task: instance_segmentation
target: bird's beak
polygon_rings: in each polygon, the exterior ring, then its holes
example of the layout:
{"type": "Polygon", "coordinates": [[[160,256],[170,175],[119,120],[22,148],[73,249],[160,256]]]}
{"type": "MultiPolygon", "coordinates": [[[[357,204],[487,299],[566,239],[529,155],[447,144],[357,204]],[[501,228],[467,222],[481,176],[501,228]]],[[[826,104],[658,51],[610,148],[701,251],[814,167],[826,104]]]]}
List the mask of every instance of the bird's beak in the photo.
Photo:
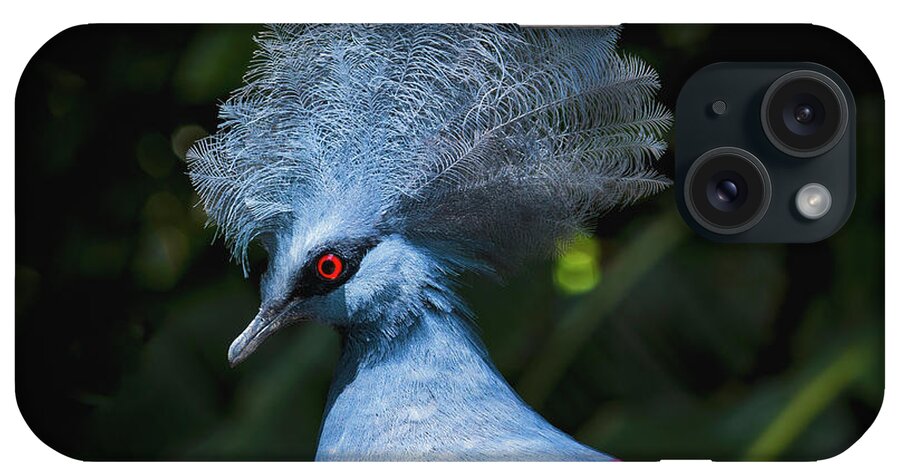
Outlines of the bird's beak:
{"type": "Polygon", "coordinates": [[[284,323],[285,319],[282,318],[285,310],[285,306],[264,306],[247,327],[232,343],[228,351],[228,359],[232,368],[244,360],[269,336],[279,329],[284,323]]]}

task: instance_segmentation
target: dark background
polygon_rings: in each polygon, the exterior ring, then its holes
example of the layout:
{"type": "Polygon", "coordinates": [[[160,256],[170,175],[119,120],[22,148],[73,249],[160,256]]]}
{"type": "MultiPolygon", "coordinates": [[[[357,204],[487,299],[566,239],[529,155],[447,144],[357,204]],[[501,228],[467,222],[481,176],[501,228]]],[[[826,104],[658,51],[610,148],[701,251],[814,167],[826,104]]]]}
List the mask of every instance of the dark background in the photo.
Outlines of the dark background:
{"type": "MultiPolygon", "coordinates": [[[[217,104],[240,84],[259,26],[86,26],[68,30],[46,43],[24,71],[16,98],[16,394],[21,411],[34,432],[57,451],[81,459],[311,459],[338,346],[337,335],[322,326],[307,323],[280,332],[237,369],[228,368],[225,351],[258,308],[257,280],[266,258],[254,249],[252,278],[245,280],[212,229],[204,228],[205,216],[185,174],[184,153],[193,141],[216,129],[217,104]]],[[[596,232],[553,262],[538,263],[502,285],[469,279],[463,293],[478,315],[485,341],[500,370],[529,403],[556,425],[586,443],[623,459],[698,458],[727,459],[820,459],[842,452],[866,430],[880,408],[884,385],[884,163],[883,94],[873,71],[853,46],[829,31],[807,26],[677,26],[628,25],[620,46],[652,63],[662,75],[662,99],[671,107],[681,83],[696,69],[716,60],[817,61],[835,69],[853,88],[858,106],[858,192],[855,211],[845,228],[827,241],[809,245],[716,245],[693,236],[677,215],[671,191],[598,221],[596,232]]],[[[660,165],[671,172],[671,155],[660,165]]]]}

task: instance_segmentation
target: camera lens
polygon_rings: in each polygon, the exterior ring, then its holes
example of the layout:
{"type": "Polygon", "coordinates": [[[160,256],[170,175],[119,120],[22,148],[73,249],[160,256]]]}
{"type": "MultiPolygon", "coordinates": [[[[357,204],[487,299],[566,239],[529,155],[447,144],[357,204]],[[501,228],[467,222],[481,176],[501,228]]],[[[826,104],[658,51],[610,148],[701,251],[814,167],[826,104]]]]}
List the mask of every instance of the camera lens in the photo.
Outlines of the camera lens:
{"type": "Polygon", "coordinates": [[[777,79],[768,89],[762,101],[761,118],[764,130],[769,139],[779,150],[796,157],[813,157],[827,152],[843,137],[848,121],[848,106],[846,97],[835,82],[823,74],[812,71],[801,70],[789,73],[777,79]]]}
{"type": "Polygon", "coordinates": [[[747,195],[747,188],[746,181],[739,175],[731,171],[724,170],[714,174],[707,182],[706,189],[707,201],[716,209],[725,212],[733,211],[742,205],[747,195]]]}
{"type": "Polygon", "coordinates": [[[767,210],[771,195],[771,185],[768,174],[763,165],[755,156],[742,149],[731,147],[721,147],[706,152],[695,161],[687,172],[684,188],[685,202],[688,210],[698,224],[715,233],[722,234],[733,234],[742,232],[753,226],[760,220],[767,210]]]}
{"type": "Polygon", "coordinates": [[[814,109],[810,106],[806,104],[802,104],[795,108],[794,113],[794,119],[798,122],[802,124],[808,124],[812,122],[815,118],[815,114],[814,109]]]}
{"type": "Polygon", "coordinates": [[[736,184],[730,180],[721,180],[716,186],[716,196],[719,202],[726,203],[732,203],[738,198],[738,189],[736,184]]]}

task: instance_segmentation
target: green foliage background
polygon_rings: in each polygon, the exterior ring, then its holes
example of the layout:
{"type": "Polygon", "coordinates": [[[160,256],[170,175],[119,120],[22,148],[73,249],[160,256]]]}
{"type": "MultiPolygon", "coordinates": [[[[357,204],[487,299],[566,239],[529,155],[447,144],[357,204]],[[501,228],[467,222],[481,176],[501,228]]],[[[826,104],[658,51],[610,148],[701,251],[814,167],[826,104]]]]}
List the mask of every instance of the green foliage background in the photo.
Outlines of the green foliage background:
{"type": "MultiPolygon", "coordinates": [[[[38,52],[22,76],[16,103],[16,394],[22,413],[37,436],[60,452],[83,459],[311,459],[339,341],[330,329],[308,323],[282,331],[237,369],[228,368],[225,350],[258,309],[257,280],[266,258],[256,249],[253,276],[245,281],[220,241],[215,241],[185,174],[184,153],[193,141],[216,128],[216,103],[238,86],[253,49],[254,26],[88,26],[64,31],[38,52]]],[[[537,264],[503,284],[469,280],[463,292],[478,315],[485,341],[503,374],[550,421],[586,443],[622,458],[817,459],[835,455],[853,443],[877,415],[884,387],[883,97],[875,87],[859,91],[859,188],[854,216],[843,230],[825,242],[811,245],[715,245],[694,236],[678,217],[671,191],[637,207],[602,217],[594,233],[556,260],[537,264]]],[[[664,80],[714,49],[745,47],[716,40],[720,28],[709,26],[643,26],[631,37],[627,26],[621,46],[657,66],[664,80]]],[[[664,86],[663,97],[671,105],[676,92],[664,86]]]]}

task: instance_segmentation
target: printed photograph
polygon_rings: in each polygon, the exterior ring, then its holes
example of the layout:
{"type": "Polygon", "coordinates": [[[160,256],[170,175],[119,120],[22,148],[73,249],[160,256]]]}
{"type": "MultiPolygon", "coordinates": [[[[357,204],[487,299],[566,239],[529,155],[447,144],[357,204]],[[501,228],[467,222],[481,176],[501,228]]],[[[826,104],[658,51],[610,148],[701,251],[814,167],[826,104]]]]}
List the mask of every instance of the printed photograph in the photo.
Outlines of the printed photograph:
{"type": "MultiPolygon", "coordinates": [[[[34,434],[55,451],[79,460],[495,461],[821,460],[843,453],[868,429],[880,410],[884,389],[884,96],[874,70],[852,43],[827,29],[792,25],[635,25],[543,28],[512,25],[329,24],[323,25],[82,25],[60,32],[36,52],[21,77],[16,97],[15,390],[20,412],[34,434]],[[675,104],[682,87],[696,70],[722,61],[795,61],[799,58],[826,65],[846,79],[855,101],[855,198],[852,215],[837,232],[818,242],[720,243],[694,232],[676,205],[675,104]],[[800,34],[817,40],[784,47],[800,34]]],[[[811,109],[796,121],[814,121],[811,109]]]]}

